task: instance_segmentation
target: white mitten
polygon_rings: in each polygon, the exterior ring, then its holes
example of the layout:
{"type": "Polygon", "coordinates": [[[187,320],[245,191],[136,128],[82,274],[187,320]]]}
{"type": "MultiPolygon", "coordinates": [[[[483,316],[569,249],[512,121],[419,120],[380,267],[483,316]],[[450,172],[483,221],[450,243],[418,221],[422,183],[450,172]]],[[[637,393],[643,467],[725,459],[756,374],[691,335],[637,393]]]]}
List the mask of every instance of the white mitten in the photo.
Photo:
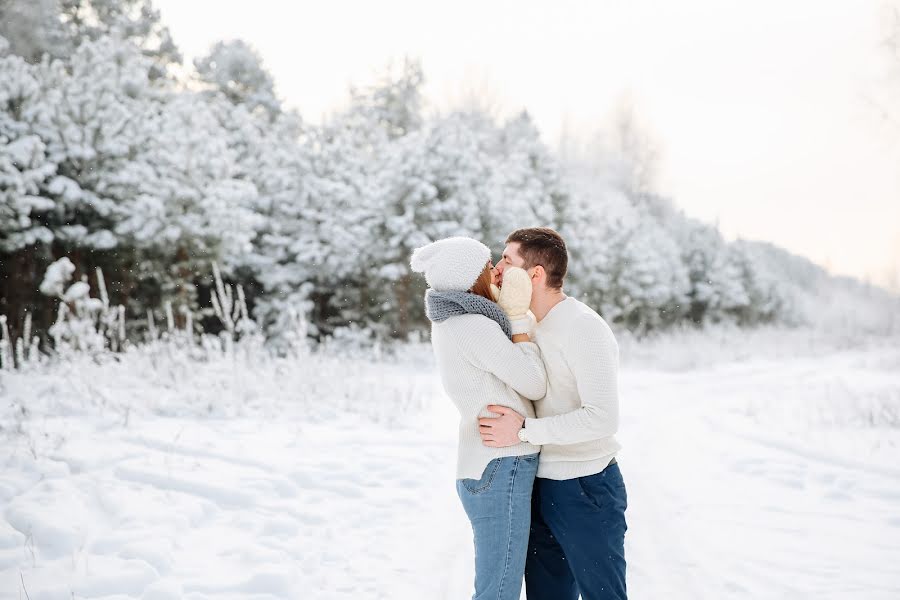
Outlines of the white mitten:
{"type": "Polygon", "coordinates": [[[503,285],[498,296],[497,303],[510,319],[513,335],[527,333],[531,330],[531,319],[528,313],[531,300],[532,290],[531,281],[525,270],[517,267],[509,267],[503,271],[503,285]]]}

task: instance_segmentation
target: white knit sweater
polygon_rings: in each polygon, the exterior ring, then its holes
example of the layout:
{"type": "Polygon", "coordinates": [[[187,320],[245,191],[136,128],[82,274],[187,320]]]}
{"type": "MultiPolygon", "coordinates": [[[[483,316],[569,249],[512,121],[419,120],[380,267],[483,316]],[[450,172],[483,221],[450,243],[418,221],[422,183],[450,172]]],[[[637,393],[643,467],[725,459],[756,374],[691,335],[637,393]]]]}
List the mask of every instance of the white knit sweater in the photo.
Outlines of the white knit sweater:
{"type": "Polygon", "coordinates": [[[541,451],[539,446],[521,443],[503,448],[494,448],[483,445],[479,432],[478,417],[500,416],[483,409],[490,403],[507,406],[526,416],[534,416],[535,412],[531,400],[542,399],[546,390],[546,374],[538,346],[533,342],[511,343],[496,322],[482,315],[469,314],[456,316],[432,324],[432,344],[444,388],[460,413],[458,441],[457,479],[480,479],[488,461],[500,457],[532,454],[541,451]]]}
{"type": "Polygon", "coordinates": [[[602,471],[620,448],[614,436],[618,428],[619,410],[617,379],[619,351],[614,335],[605,320],[588,306],[569,296],[552,308],[536,327],[533,340],[539,345],[548,375],[546,398],[535,404],[537,418],[526,418],[525,427],[528,441],[542,446],[537,477],[561,480],[591,475],[602,471]]]}

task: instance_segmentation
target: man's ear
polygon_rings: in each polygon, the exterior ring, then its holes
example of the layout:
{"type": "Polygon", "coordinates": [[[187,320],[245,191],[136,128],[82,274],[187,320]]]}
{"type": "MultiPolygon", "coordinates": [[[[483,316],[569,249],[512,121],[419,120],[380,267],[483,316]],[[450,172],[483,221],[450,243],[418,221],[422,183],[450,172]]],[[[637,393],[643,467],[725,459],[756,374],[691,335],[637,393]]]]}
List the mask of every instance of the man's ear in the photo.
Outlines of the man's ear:
{"type": "Polygon", "coordinates": [[[540,280],[544,277],[545,273],[544,268],[540,265],[536,265],[532,273],[531,278],[540,280]]]}

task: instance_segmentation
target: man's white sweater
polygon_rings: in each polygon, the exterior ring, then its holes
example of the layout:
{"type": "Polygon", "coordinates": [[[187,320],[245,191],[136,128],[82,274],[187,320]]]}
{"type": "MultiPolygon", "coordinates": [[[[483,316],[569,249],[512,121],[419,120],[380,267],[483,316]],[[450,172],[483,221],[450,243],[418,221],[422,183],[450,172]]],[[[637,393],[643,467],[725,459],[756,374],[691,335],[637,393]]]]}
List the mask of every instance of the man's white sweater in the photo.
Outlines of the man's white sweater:
{"type": "Polygon", "coordinates": [[[500,448],[494,448],[483,445],[479,430],[478,418],[500,416],[485,409],[490,403],[507,406],[526,416],[534,416],[535,412],[531,400],[542,399],[546,390],[546,373],[538,346],[534,342],[512,343],[502,331],[498,323],[478,313],[454,316],[432,324],[432,344],[444,388],[460,412],[457,470],[457,479],[479,479],[488,463],[494,458],[538,453],[541,447],[529,443],[500,448]]]}
{"type": "Polygon", "coordinates": [[[537,477],[560,480],[591,475],[602,471],[621,447],[613,436],[617,432],[619,411],[617,387],[617,376],[619,351],[614,335],[605,320],[588,306],[571,297],[567,297],[552,308],[536,326],[534,339],[540,348],[548,376],[546,397],[535,404],[537,418],[526,418],[525,427],[528,442],[542,446],[537,477]]]}

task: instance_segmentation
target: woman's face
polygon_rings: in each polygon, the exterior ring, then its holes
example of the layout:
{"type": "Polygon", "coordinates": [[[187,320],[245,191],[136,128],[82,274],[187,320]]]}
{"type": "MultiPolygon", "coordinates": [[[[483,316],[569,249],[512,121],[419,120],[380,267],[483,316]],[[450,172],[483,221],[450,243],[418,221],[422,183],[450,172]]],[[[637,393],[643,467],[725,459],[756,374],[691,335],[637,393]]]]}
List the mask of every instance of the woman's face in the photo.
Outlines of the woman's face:
{"type": "Polygon", "coordinates": [[[500,282],[500,272],[494,265],[492,261],[489,261],[488,264],[490,268],[491,272],[491,284],[499,286],[500,282]]]}

